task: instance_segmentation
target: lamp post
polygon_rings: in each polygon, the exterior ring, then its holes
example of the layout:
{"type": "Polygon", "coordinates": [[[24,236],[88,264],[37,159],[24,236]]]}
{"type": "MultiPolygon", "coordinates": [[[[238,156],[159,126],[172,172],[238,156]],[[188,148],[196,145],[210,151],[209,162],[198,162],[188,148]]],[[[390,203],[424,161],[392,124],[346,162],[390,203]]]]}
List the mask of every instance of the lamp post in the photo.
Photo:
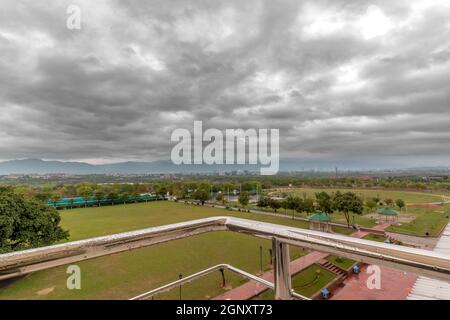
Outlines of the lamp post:
{"type": "Polygon", "coordinates": [[[262,275],[263,269],[263,265],[262,256],[263,248],[260,244],[260,270],[262,275]]]}
{"type": "MultiPolygon", "coordinates": [[[[179,290],[179,300],[183,299],[182,298],[182,286],[180,283],[179,290]]],[[[179,277],[180,281],[183,277],[183,276],[180,272],[179,277]]]]}

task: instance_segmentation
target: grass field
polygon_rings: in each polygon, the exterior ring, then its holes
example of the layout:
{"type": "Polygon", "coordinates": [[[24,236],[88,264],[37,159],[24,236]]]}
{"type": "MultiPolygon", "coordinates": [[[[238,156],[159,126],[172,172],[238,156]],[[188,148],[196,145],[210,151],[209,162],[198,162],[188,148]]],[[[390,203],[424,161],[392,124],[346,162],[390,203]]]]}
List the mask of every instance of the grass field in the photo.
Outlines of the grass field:
{"type": "MultiPolygon", "coordinates": [[[[269,269],[269,249],[272,245],[269,241],[231,232],[214,232],[131,251],[85,261],[78,263],[82,273],[82,290],[70,290],[66,288],[67,273],[65,267],[59,267],[31,274],[5,287],[0,287],[0,299],[126,299],[178,279],[180,273],[185,276],[220,263],[228,263],[254,274],[260,271],[260,246],[263,246],[263,270],[269,269]]],[[[308,222],[254,213],[243,213],[214,208],[186,205],[182,203],[164,202],[145,203],[94,208],[86,208],[62,211],[62,226],[70,231],[70,241],[99,236],[213,216],[222,216],[226,215],[303,228],[309,228],[308,222]]],[[[205,299],[222,293],[220,272],[218,272],[182,287],[182,299],[205,299]]],[[[240,276],[227,272],[227,281],[233,288],[246,281],[240,276]]],[[[156,299],[179,298],[178,290],[156,297],[156,299]]],[[[291,247],[291,260],[306,253],[301,249],[291,247]]],[[[344,228],[333,228],[335,232],[350,234],[352,230],[344,228]]],[[[446,219],[441,217],[435,221],[441,225],[446,219]]],[[[428,219],[419,220],[422,227],[428,219]]],[[[427,214],[417,212],[418,216],[427,214]]]]}
{"type": "MultiPolygon", "coordinates": [[[[113,255],[85,261],[78,263],[82,273],[82,290],[70,290],[66,289],[66,267],[59,267],[34,273],[0,290],[0,299],[126,299],[177,279],[180,273],[188,275],[219,263],[228,263],[252,273],[260,272],[260,246],[263,246],[263,269],[267,270],[269,266],[269,255],[270,241],[235,233],[225,232],[215,232],[113,255]]],[[[255,214],[231,212],[220,209],[185,205],[180,203],[162,202],[153,202],[121,206],[69,210],[61,212],[63,227],[71,231],[71,240],[76,240],[103,235],[211,216],[228,215],[299,227],[308,227],[308,223],[281,218],[255,214]]],[[[182,294],[183,299],[204,299],[222,293],[220,272],[217,272],[183,287],[182,294]]],[[[227,282],[234,287],[245,281],[238,275],[227,273],[227,282]]],[[[304,254],[303,249],[291,247],[291,257],[295,258],[304,254]]],[[[178,298],[179,292],[176,290],[155,298],[178,298]]]]}
{"type": "Polygon", "coordinates": [[[421,203],[438,202],[442,200],[441,195],[437,194],[417,192],[403,191],[378,190],[358,189],[334,189],[296,188],[294,189],[288,189],[282,190],[288,193],[293,193],[299,196],[305,196],[313,198],[317,192],[324,191],[328,192],[330,194],[337,191],[345,192],[350,191],[356,193],[364,199],[370,199],[377,196],[382,200],[389,198],[394,200],[398,199],[402,199],[408,203],[421,203]]]}
{"type": "Polygon", "coordinates": [[[428,231],[429,236],[438,236],[439,234],[449,221],[450,204],[445,204],[442,209],[408,209],[408,214],[412,214],[416,216],[416,219],[409,223],[404,223],[398,226],[390,226],[386,231],[403,233],[421,236],[425,236],[428,231]]]}

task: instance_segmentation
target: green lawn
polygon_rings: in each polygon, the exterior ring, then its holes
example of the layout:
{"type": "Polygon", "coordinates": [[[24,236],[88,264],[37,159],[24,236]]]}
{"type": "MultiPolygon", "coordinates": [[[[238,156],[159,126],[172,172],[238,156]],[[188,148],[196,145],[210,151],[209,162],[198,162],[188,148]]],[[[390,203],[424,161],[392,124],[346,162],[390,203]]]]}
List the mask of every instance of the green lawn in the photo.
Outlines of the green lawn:
{"type": "Polygon", "coordinates": [[[385,237],[378,235],[374,234],[370,234],[369,232],[369,234],[363,237],[363,239],[379,242],[383,242],[387,239],[385,237]]]}
{"type": "MultiPolygon", "coordinates": [[[[260,246],[263,246],[263,270],[269,270],[269,255],[270,241],[231,232],[214,232],[144,248],[89,260],[78,263],[82,272],[82,289],[70,291],[66,287],[67,276],[65,267],[59,267],[31,274],[0,290],[0,299],[126,299],[178,279],[180,272],[185,276],[220,263],[228,263],[254,274],[260,272],[260,246]]],[[[62,226],[70,231],[70,241],[122,232],[212,216],[232,216],[303,228],[309,228],[308,222],[253,213],[243,213],[214,208],[187,205],[183,203],[161,202],[144,203],[93,208],[85,208],[61,211],[62,226]]],[[[220,272],[215,273],[183,286],[182,299],[205,299],[222,293],[220,272]]],[[[233,288],[246,281],[240,276],[227,272],[227,281],[233,288]]],[[[178,298],[179,293],[177,289],[155,298],[178,298]]],[[[291,247],[291,258],[293,259],[305,254],[303,250],[291,247]]],[[[332,228],[336,232],[347,234],[352,233],[352,229],[340,228],[332,228]]]]}
{"type": "Polygon", "coordinates": [[[437,209],[408,209],[408,214],[412,214],[416,216],[416,219],[409,223],[404,223],[398,226],[391,226],[385,231],[403,233],[421,236],[425,236],[428,231],[429,236],[438,236],[439,234],[449,221],[448,217],[450,209],[450,204],[446,204],[441,210],[437,209]]]}
{"type": "MultiPolygon", "coordinates": [[[[298,273],[292,277],[292,287],[294,290],[296,292],[307,297],[310,297],[337,277],[332,273],[318,265],[314,264],[298,273]]],[[[267,290],[253,299],[258,300],[274,300],[274,294],[273,290],[267,290]]]]}
{"type": "MultiPolygon", "coordinates": [[[[0,290],[0,299],[126,299],[178,279],[179,274],[188,275],[220,263],[228,263],[252,273],[260,272],[260,246],[263,246],[263,270],[269,270],[269,255],[270,241],[232,232],[214,232],[131,251],[85,261],[78,263],[82,272],[82,289],[70,291],[66,287],[67,274],[65,266],[34,273],[0,290]],[[52,290],[46,294],[41,293],[52,290]]],[[[186,205],[181,203],[161,202],[154,202],[108,207],[67,210],[61,212],[63,227],[70,230],[72,240],[76,240],[103,235],[211,216],[228,215],[299,227],[308,227],[307,223],[281,218],[244,213],[237,213],[219,209],[186,205]]],[[[217,272],[183,287],[182,294],[183,299],[204,299],[222,293],[220,272],[217,272]]],[[[247,281],[240,276],[227,272],[227,281],[233,287],[247,281]]],[[[302,248],[291,247],[291,259],[297,258],[305,254],[302,248]]],[[[178,298],[179,292],[175,290],[155,298],[178,298]]]]}
{"type": "Polygon", "coordinates": [[[342,269],[347,270],[354,265],[355,261],[350,259],[330,255],[325,259],[342,269]]]}

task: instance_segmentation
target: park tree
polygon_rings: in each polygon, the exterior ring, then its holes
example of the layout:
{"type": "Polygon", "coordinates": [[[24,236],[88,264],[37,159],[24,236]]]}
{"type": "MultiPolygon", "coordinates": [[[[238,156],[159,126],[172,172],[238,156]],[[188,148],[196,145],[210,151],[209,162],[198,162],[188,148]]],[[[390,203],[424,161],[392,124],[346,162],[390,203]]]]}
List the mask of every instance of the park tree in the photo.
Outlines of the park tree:
{"type": "Polygon", "coordinates": [[[392,206],[394,202],[392,199],[388,198],[383,201],[387,204],[385,205],[392,206]]]}
{"type": "Polygon", "coordinates": [[[257,202],[257,207],[261,208],[265,208],[269,206],[270,202],[270,199],[267,197],[263,195],[264,196],[260,196],[257,202]]]}
{"type": "Polygon", "coordinates": [[[315,209],[314,204],[314,200],[310,198],[306,198],[303,200],[302,209],[303,207],[303,212],[305,212],[309,214],[313,212],[314,212],[315,209]]]}
{"type": "Polygon", "coordinates": [[[281,205],[280,201],[279,201],[275,199],[269,199],[269,207],[275,211],[276,213],[277,211],[281,206],[281,205]]]}
{"type": "Polygon", "coordinates": [[[315,194],[318,209],[325,213],[330,214],[333,212],[332,207],[332,199],[330,195],[327,192],[323,191],[315,194]]]}
{"type": "Polygon", "coordinates": [[[371,199],[367,201],[366,202],[366,206],[369,210],[371,212],[377,207],[378,203],[371,199]]]}
{"type": "Polygon", "coordinates": [[[24,195],[16,193],[9,187],[0,187],[0,252],[5,252],[21,250],[50,245],[59,240],[68,239],[69,233],[65,231],[59,226],[60,218],[58,211],[36,199],[27,199],[24,195]]]}
{"type": "Polygon", "coordinates": [[[397,199],[395,202],[397,206],[397,208],[398,206],[401,212],[402,208],[404,208],[406,204],[405,204],[404,200],[400,199],[397,199]]]}
{"type": "Polygon", "coordinates": [[[84,198],[85,203],[85,207],[87,207],[87,204],[88,200],[92,195],[94,190],[93,190],[92,186],[91,186],[87,184],[82,184],[78,186],[76,190],[78,195],[84,198]]]}
{"type": "Polygon", "coordinates": [[[210,194],[208,190],[202,189],[198,189],[194,192],[193,196],[195,200],[200,201],[203,206],[207,200],[208,201],[210,198],[210,194]]]}
{"type": "Polygon", "coordinates": [[[350,226],[350,214],[356,214],[360,215],[363,211],[363,203],[362,199],[358,197],[355,193],[351,192],[342,193],[339,191],[337,191],[334,196],[333,201],[333,205],[334,209],[343,213],[346,219],[348,226],[350,226]]]}
{"type": "Polygon", "coordinates": [[[248,205],[250,198],[249,193],[246,191],[242,191],[244,192],[240,193],[238,200],[240,204],[244,207],[246,207],[248,205]]]}
{"type": "Polygon", "coordinates": [[[98,206],[101,206],[101,201],[104,199],[105,195],[105,191],[100,187],[96,189],[94,193],[94,196],[98,204],[98,206]]]}
{"type": "Polygon", "coordinates": [[[111,205],[114,205],[115,201],[119,198],[119,195],[114,191],[110,191],[107,196],[107,198],[111,201],[111,205]]]}

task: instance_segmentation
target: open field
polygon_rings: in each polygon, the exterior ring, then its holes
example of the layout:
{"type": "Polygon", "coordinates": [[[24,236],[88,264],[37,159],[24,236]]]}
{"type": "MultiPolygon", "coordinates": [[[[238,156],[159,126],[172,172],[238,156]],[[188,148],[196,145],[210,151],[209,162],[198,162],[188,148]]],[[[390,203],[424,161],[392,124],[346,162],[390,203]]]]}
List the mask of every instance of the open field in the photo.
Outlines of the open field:
{"type": "Polygon", "coordinates": [[[422,209],[416,208],[412,209],[408,209],[408,214],[413,214],[416,218],[409,223],[403,223],[398,226],[391,226],[385,231],[403,233],[421,236],[425,236],[427,232],[431,236],[438,236],[439,234],[449,221],[450,209],[450,204],[445,204],[442,209],[422,209]]]}
{"type": "MultiPolygon", "coordinates": [[[[219,263],[229,263],[239,268],[255,274],[260,271],[260,246],[263,246],[263,269],[268,270],[270,258],[269,253],[270,241],[228,232],[214,232],[145,248],[85,261],[78,263],[82,271],[82,290],[70,290],[66,288],[67,275],[65,267],[59,267],[32,274],[6,287],[0,289],[0,299],[126,299],[177,279],[180,273],[186,276],[219,263]]],[[[253,213],[243,213],[214,208],[186,205],[182,203],[164,202],[153,202],[136,204],[69,210],[61,212],[63,228],[70,230],[71,241],[132,230],[213,216],[221,216],[226,215],[304,228],[310,227],[307,222],[253,213]]],[[[218,272],[183,286],[182,299],[203,299],[222,294],[221,276],[218,272]]],[[[240,276],[226,272],[227,285],[234,287],[247,281],[240,276]]],[[[179,298],[179,290],[173,290],[154,299],[179,298]]],[[[291,260],[305,254],[301,248],[291,248],[291,260]]],[[[337,232],[348,234],[353,230],[342,228],[333,228],[337,232]]],[[[440,226],[446,219],[441,216],[436,220],[440,226]]],[[[418,217],[429,213],[417,213],[418,217]]],[[[423,223],[430,220],[422,219],[423,223]]]]}
{"type": "MultiPolygon", "coordinates": [[[[59,267],[32,274],[0,290],[0,299],[126,299],[177,279],[180,273],[188,275],[219,263],[229,263],[252,273],[260,272],[260,246],[263,246],[263,269],[268,270],[270,258],[269,253],[270,241],[228,232],[214,232],[145,248],[85,261],[78,263],[82,272],[82,289],[70,291],[66,287],[66,267],[59,267]]],[[[209,216],[228,215],[300,227],[308,227],[307,223],[280,218],[245,213],[236,213],[214,208],[200,207],[168,202],[156,202],[121,206],[67,210],[62,212],[62,225],[71,231],[71,240],[75,240],[182,221],[201,218],[209,216]]],[[[183,287],[182,299],[202,299],[215,296],[222,293],[220,272],[217,272],[183,287]]],[[[227,283],[234,287],[245,281],[242,277],[227,272],[227,283]]],[[[291,259],[297,258],[305,253],[301,248],[291,248],[291,259]]],[[[157,298],[178,298],[179,292],[175,290],[157,298]]]]}
{"type": "Polygon", "coordinates": [[[298,196],[304,196],[313,198],[317,192],[324,191],[328,192],[329,194],[333,193],[337,191],[346,192],[350,191],[357,194],[366,200],[374,197],[378,197],[382,200],[390,198],[394,200],[399,199],[403,199],[407,203],[421,203],[438,202],[442,201],[442,196],[439,194],[416,192],[404,191],[376,190],[370,189],[334,189],[332,188],[328,189],[324,188],[320,189],[310,188],[294,188],[292,189],[282,189],[282,192],[290,193],[294,193],[298,196]]]}

